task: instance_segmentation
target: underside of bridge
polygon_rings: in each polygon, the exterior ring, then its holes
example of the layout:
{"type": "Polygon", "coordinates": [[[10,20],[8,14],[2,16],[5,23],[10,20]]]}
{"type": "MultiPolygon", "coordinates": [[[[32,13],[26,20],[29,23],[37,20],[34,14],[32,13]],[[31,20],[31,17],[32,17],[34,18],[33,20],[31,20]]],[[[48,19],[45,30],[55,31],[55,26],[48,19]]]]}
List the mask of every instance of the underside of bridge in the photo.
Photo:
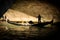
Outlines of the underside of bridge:
{"type": "Polygon", "coordinates": [[[5,18],[12,22],[15,21],[19,21],[17,22],[22,21],[37,21],[37,18],[39,14],[41,17],[41,22],[45,23],[46,22],[50,22],[52,19],[54,24],[50,24],[46,25],[42,28],[39,26],[30,26],[32,25],[28,26],[21,26],[16,24],[15,26],[15,24],[11,24],[5,21],[1,21],[1,19],[0,20],[0,31],[1,29],[0,33],[1,35],[0,36],[1,40],[5,39],[3,38],[8,39],[16,40],[25,39],[29,39],[27,40],[31,39],[29,40],[33,39],[31,40],[38,39],[51,39],[49,38],[53,39],[51,38],[55,39],[57,35],[58,37],[59,33],[58,33],[60,26],[59,28],[60,22],[60,7],[59,9],[60,6],[59,5],[60,1],[56,0],[52,1],[52,0],[47,1],[49,0],[3,0],[5,1],[1,0],[0,3],[1,7],[0,5],[0,18],[3,18],[3,16],[6,16],[8,18],[5,18]],[[55,37],[55,38],[52,37],[56,36],[55,37]]]}

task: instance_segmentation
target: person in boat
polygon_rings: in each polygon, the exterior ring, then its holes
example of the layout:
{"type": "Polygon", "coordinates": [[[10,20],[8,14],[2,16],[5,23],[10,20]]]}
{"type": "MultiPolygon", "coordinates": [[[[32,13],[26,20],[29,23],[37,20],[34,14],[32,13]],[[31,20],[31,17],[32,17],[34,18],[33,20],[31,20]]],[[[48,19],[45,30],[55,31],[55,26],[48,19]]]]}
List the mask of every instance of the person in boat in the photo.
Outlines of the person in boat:
{"type": "Polygon", "coordinates": [[[29,24],[34,24],[33,21],[29,21],[29,24]]]}
{"type": "Polygon", "coordinates": [[[38,18],[38,24],[41,23],[41,17],[39,13],[38,18]]]}
{"type": "Polygon", "coordinates": [[[49,22],[43,22],[42,24],[41,19],[40,13],[38,16],[38,24],[31,25],[34,26],[38,26],[42,28],[46,25],[51,24],[53,24],[53,19],[49,22]]]}

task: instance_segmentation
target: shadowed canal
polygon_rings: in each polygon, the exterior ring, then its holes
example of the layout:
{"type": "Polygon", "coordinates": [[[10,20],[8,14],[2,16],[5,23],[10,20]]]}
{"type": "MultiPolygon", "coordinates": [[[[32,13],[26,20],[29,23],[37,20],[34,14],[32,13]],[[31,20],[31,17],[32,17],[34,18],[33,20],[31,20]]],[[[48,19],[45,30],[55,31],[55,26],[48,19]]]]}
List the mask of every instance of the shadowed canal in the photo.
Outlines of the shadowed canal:
{"type": "Polygon", "coordinates": [[[10,24],[6,22],[1,22],[0,27],[0,32],[1,36],[0,34],[0,39],[10,39],[14,40],[17,39],[15,40],[24,39],[38,39],[47,37],[51,36],[50,39],[53,35],[54,34],[56,33],[58,28],[54,25],[49,24],[45,26],[43,27],[45,28],[41,28],[38,26],[21,26],[10,24]]]}

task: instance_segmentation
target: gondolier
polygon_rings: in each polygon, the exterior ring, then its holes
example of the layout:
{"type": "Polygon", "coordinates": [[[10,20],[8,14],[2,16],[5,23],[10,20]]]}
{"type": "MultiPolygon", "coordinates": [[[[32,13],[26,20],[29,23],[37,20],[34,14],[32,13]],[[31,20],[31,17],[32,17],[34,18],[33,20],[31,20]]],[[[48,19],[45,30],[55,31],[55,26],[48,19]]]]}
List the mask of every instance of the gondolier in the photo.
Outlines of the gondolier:
{"type": "Polygon", "coordinates": [[[41,17],[39,13],[38,18],[38,23],[41,23],[41,17]]]}

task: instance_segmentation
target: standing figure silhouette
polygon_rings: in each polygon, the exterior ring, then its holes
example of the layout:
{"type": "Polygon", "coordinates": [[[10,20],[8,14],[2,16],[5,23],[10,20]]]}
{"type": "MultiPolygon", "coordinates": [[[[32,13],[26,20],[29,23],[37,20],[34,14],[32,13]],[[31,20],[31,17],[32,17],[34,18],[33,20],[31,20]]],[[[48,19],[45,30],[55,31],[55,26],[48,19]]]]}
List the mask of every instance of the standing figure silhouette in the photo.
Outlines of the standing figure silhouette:
{"type": "Polygon", "coordinates": [[[41,17],[39,13],[38,18],[38,24],[41,23],[41,17]]]}

